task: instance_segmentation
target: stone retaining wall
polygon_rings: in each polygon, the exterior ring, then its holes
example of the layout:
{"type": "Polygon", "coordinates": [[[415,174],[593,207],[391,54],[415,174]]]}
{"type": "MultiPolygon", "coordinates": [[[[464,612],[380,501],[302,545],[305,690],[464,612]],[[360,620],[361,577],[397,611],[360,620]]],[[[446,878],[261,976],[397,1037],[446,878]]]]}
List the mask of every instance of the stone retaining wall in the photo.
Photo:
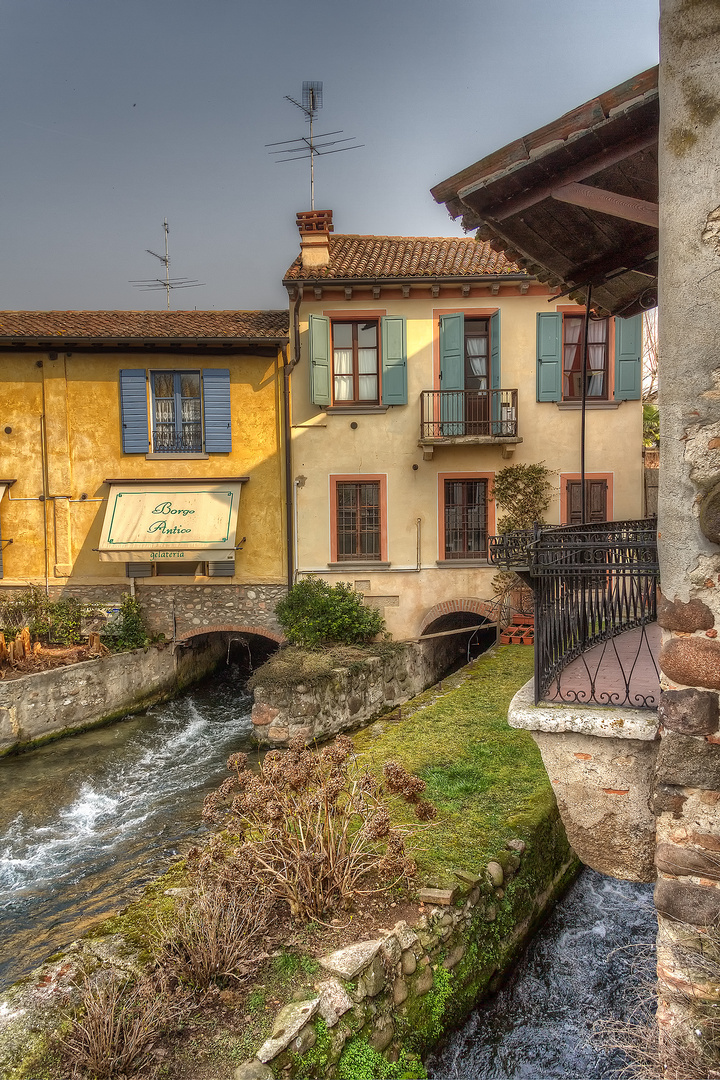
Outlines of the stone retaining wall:
{"type": "Polygon", "coordinates": [[[333,677],[317,685],[309,686],[302,683],[285,687],[255,686],[252,716],[254,735],[258,742],[276,747],[286,746],[294,736],[303,735],[307,741],[322,741],[337,733],[355,728],[381,713],[397,707],[435,683],[466,649],[466,639],[462,634],[415,643],[405,643],[397,650],[384,657],[372,656],[352,668],[340,667],[333,672],[333,677]]]}
{"type": "Polygon", "coordinates": [[[155,646],[111,655],[0,682],[0,755],[25,749],[34,744],[107,722],[138,711],[161,699],[169,697],[212,671],[224,657],[227,649],[227,639],[218,635],[195,640],[192,647],[155,646]]]}
{"type": "Polygon", "coordinates": [[[301,1001],[292,1001],[278,1013],[270,1036],[257,1050],[255,1058],[236,1069],[235,1080],[335,1078],[339,1064],[347,1076],[348,1058],[366,1063],[365,1075],[376,1074],[379,1054],[392,1063],[428,1050],[461,1021],[482,998],[499,986],[508,969],[575,874],[578,864],[568,845],[555,810],[527,845],[520,839],[510,840],[505,851],[476,874],[458,874],[458,887],[453,890],[420,890],[430,904],[413,928],[402,921],[372,940],[363,940],[319,959],[322,974],[315,985],[315,993],[301,1001]],[[433,895],[444,900],[443,906],[428,901],[433,895]]]}

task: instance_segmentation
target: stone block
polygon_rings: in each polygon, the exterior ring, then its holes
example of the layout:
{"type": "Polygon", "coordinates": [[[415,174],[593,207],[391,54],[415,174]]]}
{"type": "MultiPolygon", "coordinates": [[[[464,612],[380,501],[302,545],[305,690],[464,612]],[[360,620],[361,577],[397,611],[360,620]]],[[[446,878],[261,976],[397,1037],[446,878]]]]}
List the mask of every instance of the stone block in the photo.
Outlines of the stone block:
{"type": "Polygon", "coordinates": [[[720,691],[720,642],[706,638],[684,637],[672,639],[661,648],[659,659],[660,668],[671,681],[688,686],[700,686],[720,691]]]}
{"type": "Polygon", "coordinates": [[[388,968],[394,967],[399,963],[402,951],[397,937],[391,933],[385,939],[381,947],[380,953],[384,961],[388,968]]]}
{"type": "Polygon", "coordinates": [[[661,694],[658,709],[659,719],[666,729],[685,735],[703,735],[718,732],[720,713],[717,694],[692,688],[675,691],[666,691],[661,694]]]}
{"type": "Polygon", "coordinates": [[[396,923],[393,929],[393,932],[397,939],[402,950],[410,949],[416,942],[418,938],[416,931],[408,926],[406,922],[401,920],[396,923]]]}
{"type": "Polygon", "coordinates": [[[371,963],[358,980],[358,990],[364,992],[365,996],[372,998],[377,996],[384,987],[386,982],[385,972],[380,953],[376,954],[371,963]]]}
{"type": "Polygon", "coordinates": [[[320,996],[318,1012],[329,1028],[333,1028],[338,1021],[352,1006],[352,1002],[349,996],[338,980],[334,979],[328,979],[317,984],[316,988],[320,996]]]}
{"type": "Polygon", "coordinates": [[[676,817],[680,817],[687,798],[680,789],[671,785],[667,785],[663,784],[656,787],[652,792],[650,805],[652,813],[657,817],[666,812],[671,813],[676,817]]]}
{"type": "Polygon", "coordinates": [[[720,852],[720,836],[705,833],[691,832],[687,838],[689,842],[704,849],[709,851],[720,852]]]}
{"type": "Polygon", "coordinates": [[[443,967],[447,970],[452,970],[461,960],[465,953],[465,946],[460,944],[455,947],[448,953],[443,962],[443,967]]]}
{"type": "Polygon", "coordinates": [[[319,959],[320,965],[326,970],[346,981],[352,981],[370,964],[378,952],[382,944],[381,940],[374,940],[357,942],[323,957],[319,959]]]}
{"type": "Polygon", "coordinates": [[[290,1045],[309,1021],[313,1018],[319,1007],[319,997],[301,1002],[292,1002],[284,1007],[276,1017],[271,1036],[264,1042],[257,1053],[257,1057],[265,1064],[273,1059],[290,1045]]]}
{"type": "Polygon", "coordinates": [[[393,1002],[395,1006],[399,1006],[407,999],[409,991],[408,990],[407,984],[404,979],[400,978],[395,980],[393,987],[393,1002]]]}
{"type": "Polygon", "coordinates": [[[446,906],[452,905],[457,896],[458,891],[457,888],[449,889],[424,888],[419,891],[419,898],[421,903],[438,904],[446,906]]]}
{"type": "Polygon", "coordinates": [[[267,737],[270,741],[277,742],[285,742],[289,737],[289,731],[288,727],[278,726],[270,726],[267,730],[267,737]]]}
{"type": "Polygon", "coordinates": [[[394,1026],[392,1022],[389,1018],[381,1018],[368,1039],[369,1044],[376,1052],[381,1053],[390,1045],[394,1036],[394,1026]]]}
{"type": "Polygon", "coordinates": [[[431,966],[428,964],[422,971],[418,977],[414,985],[414,992],[417,997],[424,996],[433,987],[434,981],[434,976],[431,966]]]}
{"type": "Polygon", "coordinates": [[[271,1069],[256,1058],[239,1066],[235,1071],[234,1076],[234,1080],[273,1080],[273,1074],[271,1069]]]}
{"type": "Polygon", "coordinates": [[[691,875],[720,880],[720,860],[717,855],[711,855],[706,852],[695,849],[667,843],[658,844],[656,851],[655,862],[658,869],[665,873],[677,876],[691,875]]]}
{"type": "Polygon", "coordinates": [[[697,926],[708,926],[717,922],[720,917],[720,890],[660,878],[656,884],[654,898],[658,912],[685,923],[697,926]]]}
{"type": "Polygon", "coordinates": [[[405,975],[412,975],[415,971],[417,967],[417,961],[414,954],[411,950],[407,950],[402,953],[401,960],[402,970],[405,975]]]}
{"type": "Polygon", "coordinates": [[[498,888],[502,886],[504,881],[504,873],[503,868],[498,861],[490,861],[487,865],[486,869],[489,878],[494,887],[498,888]]]}
{"type": "Polygon", "coordinates": [[[676,600],[672,602],[658,592],[657,611],[657,622],[664,629],[690,633],[698,631],[711,629],[714,625],[714,616],[705,603],[698,599],[693,599],[686,603],[676,600]]]}
{"type": "Polygon", "coordinates": [[[293,1053],[301,1056],[314,1046],[317,1040],[317,1036],[313,1026],[307,1024],[300,1032],[293,1041],[291,1047],[293,1053]]]}
{"type": "Polygon", "coordinates": [[[507,841],[506,846],[507,848],[515,851],[521,855],[526,851],[526,843],[520,839],[514,838],[507,841]]]}
{"type": "Polygon", "coordinates": [[[715,791],[720,790],[720,747],[712,745],[699,738],[670,732],[663,737],[658,754],[656,769],[656,779],[659,784],[707,789],[715,791]]]}

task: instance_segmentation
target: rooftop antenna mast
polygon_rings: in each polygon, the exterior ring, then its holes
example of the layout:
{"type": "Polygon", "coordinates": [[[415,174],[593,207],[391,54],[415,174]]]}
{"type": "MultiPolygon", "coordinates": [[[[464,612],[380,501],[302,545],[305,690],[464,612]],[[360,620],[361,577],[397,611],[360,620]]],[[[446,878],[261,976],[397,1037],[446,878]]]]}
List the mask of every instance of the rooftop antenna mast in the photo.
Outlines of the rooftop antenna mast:
{"type": "Polygon", "coordinates": [[[167,309],[170,310],[170,293],[172,289],[201,287],[205,284],[196,280],[185,278],[171,278],[169,274],[170,259],[169,255],[168,238],[169,231],[167,218],[165,218],[163,224],[165,244],[165,255],[160,255],[146,248],[146,252],[162,262],[165,268],[165,278],[129,281],[129,283],[143,291],[157,291],[162,289],[166,290],[167,304],[167,309]]]}
{"type": "Polygon", "coordinates": [[[278,158],[278,163],[310,159],[310,182],[311,210],[315,210],[314,199],[314,160],[316,156],[347,151],[364,146],[364,144],[356,144],[349,146],[341,146],[337,149],[326,149],[341,143],[353,143],[354,137],[339,139],[333,139],[329,142],[316,142],[315,139],[327,139],[333,136],[342,134],[342,130],[333,131],[319,135],[314,134],[313,123],[318,111],[323,107],[323,83],[319,81],[304,81],[302,87],[302,100],[298,101],[289,95],[284,97],[303,112],[309,125],[309,136],[267,144],[266,147],[284,147],[284,149],[269,151],[274,155],[286,155],[278,158]]]}

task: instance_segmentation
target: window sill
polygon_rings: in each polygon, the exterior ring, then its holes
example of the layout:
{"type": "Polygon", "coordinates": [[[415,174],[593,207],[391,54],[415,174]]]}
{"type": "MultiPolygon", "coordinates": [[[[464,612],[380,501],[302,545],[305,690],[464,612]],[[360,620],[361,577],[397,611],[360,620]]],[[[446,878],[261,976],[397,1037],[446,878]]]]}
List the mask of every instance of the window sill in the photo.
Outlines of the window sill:
{"type": "Polygon", "coordinates": [[[200,452],[172,453],[149,453],[145,455],[146,460],[181,460],[186,459],[205,460],[209,460],[209,454],[200,452]]]}
{"type": "Polygon", "coordinates": [[[341,405],[327,406],[324,411],[328,414],[345,414],[366,415],[387,413],[389,406],[385,405],[367,405],[367,406],[352,404],[345,406],[341,405]]]}
{"type": "Polygon", "coordinates": [[[440,568],[447,568],[445,569],[458,568],[487,567],[491,565],[487,558],[478,558],[476,559],[456,559],[436,560],[436,565],[440,568]]]}
{"type": "MultiPolygon", "coordinates": [[[[618,401],[586,401],[586,410],[611,410],[618,409],[621,403],[618,401]]],[[[579,401],[565,401],[555,402],[556,406],[561,410],[565,410],[570,411],[575,410],[580,411],[583,404],[579,401]]]]}
{"type": "Polygon", "coordinates": [[[359,560],[349,560],[341,562],[334,562],[328,563],[329,570],[340,571],[354,572],[360,570],[366,571],[379,570],[388,570],[391,566],[390,562],[359,560]]]}

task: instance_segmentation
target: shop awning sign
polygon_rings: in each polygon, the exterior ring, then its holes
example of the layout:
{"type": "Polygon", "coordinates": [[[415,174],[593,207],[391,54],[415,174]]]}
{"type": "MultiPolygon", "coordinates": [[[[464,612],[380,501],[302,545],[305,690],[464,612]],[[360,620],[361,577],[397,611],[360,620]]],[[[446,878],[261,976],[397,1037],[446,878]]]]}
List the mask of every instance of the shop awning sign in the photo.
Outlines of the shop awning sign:
{"type": "Polygon", "coordinates": [[[149,483],[147,487],[111,485],[99,548],[100,561],[128,561],[195,560],[220,561],[234,559],[238,512],[241,484],[203,485],[149,483]]]}

